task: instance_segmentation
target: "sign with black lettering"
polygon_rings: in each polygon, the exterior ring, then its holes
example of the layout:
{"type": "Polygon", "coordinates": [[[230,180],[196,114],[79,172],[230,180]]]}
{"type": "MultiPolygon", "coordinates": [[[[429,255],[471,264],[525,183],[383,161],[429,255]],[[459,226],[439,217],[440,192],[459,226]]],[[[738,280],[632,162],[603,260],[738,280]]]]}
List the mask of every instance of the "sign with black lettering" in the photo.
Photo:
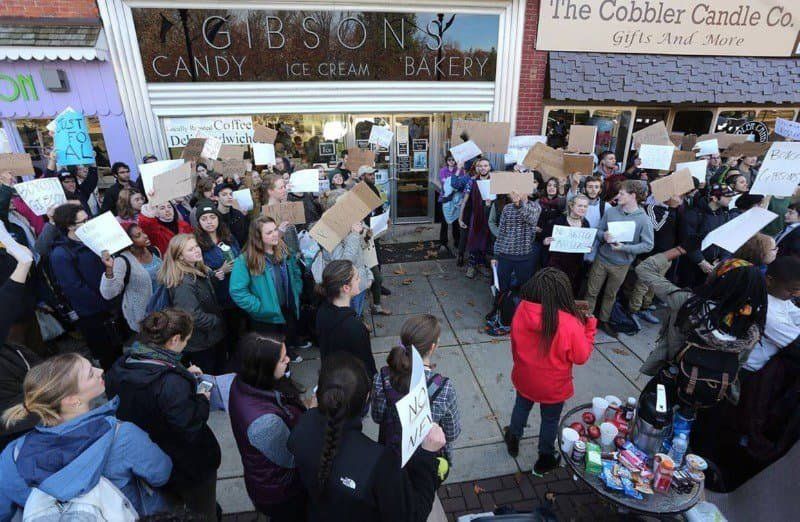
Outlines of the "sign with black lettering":
{"type": "Polygon", "coordinates": [[[235,81],[495,81],[500,16],[495,14],[418,12],[290,11],[231,9],[179,9],[133,8],[132,14],[147,82],[235,81]]]}

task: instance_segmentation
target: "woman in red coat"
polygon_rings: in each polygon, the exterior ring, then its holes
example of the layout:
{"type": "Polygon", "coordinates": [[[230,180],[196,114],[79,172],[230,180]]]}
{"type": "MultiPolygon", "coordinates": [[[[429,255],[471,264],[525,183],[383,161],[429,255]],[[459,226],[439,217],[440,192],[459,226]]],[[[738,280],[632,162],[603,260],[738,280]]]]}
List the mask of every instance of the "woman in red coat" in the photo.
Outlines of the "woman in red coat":
{"type": "Polygon", "coordinates": [[[164,258],[169,242],[175,235],[184,233],[188,234],[192,234],[193,230],[190,224],[182,220],[179,213],[175,209],[172,203],[166,203],[153,206],[147,204],[143,205],[139,217],[139,226],[151,241],[151,245],[156,247],[164,258]]]}
{"type": "Polygon", "coordinates": [[[559,465],[554,446],[556,440],[558,424],[564,402],[574,394],[572,372],[573,364],[581,365],[587,362],[592,351],[597,322],[594,317],[587,316],[577,308],[568,276],[559,269],[549,267],[541,270],[524,285],[521,292],[522,298],[512,321],[511,336],[513,361],[512,380],[517,393],[510,424],[506,429],[504,438],[510,455],[517,457],[521,437],[531,409],[534,403],[540,403],[541,419],[538,447],[539,456],[533,471],[538,477],[559,465]]]}

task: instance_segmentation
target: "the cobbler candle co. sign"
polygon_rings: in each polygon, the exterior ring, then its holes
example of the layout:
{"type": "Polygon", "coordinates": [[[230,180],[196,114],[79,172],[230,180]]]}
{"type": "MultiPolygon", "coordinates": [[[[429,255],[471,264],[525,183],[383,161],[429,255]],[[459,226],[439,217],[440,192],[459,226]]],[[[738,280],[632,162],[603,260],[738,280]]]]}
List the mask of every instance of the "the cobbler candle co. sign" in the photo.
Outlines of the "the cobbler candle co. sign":
{"type": "Polygon", "coordinates": [[[148,82],[275,81],[391,81],[404,80],[427,81],[493,81],[495,77],[499,17],[495,15],[439,13],[394,13],[330,11],[199,10],[134,8],[133,14],[145,75],[148,82]]]}

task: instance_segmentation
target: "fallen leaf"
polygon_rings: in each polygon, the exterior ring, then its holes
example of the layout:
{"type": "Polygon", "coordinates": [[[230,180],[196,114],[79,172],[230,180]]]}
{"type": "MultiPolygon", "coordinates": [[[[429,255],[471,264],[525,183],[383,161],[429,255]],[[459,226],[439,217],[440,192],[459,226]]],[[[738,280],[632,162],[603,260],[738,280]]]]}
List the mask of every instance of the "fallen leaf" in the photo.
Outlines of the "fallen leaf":
{"type": "Polygon", "coordinates": [[[629,356],[628,355],[627,351],[621,348],[613,348],[612,351],[616,354],[625,356],[629,356]]]}
{"type": "Polygon", "coordinates": [[[497,419],[498,419],[496,414],[490,414],[485,417],[485,418],[490,421],[497,421],[497,419]]]}
{"type": "Polygon", "coordinates": [[[437,294],[441,297],[447,297],[448,295],[449,294],[445,291],[442,291],[437,294]]]}
{"type": "Polygon", "coordinates": [[[517,471],[514,476],[515,481],[519,487],[522,481],[522,473],[519,471],[517,471]]]}
{"type": "Polygon", "coordinates": [[[376,328],[383,328],[383,324],[381,323],[375,323],[376,328]]]}
{"type": "Polygon", "coordinates": [[[473,300],[469,300],[465,303],[470,306],[473,307],[475,306],[475,304],[473,300]]]}
{"type": "Polygon", "coordinates": [[[396,275],[405,275],[406,273],[406,271],[401,267],[397,268],[392,272],[396,275]]]}
{"type": "Polygon", "coordinates": [[[478,485],[474,483],[473,486],[473,490],[476,495],[478,495],[485,492],[486,490],[478,485]]]}
{"type": "Polygon", "coordinates": [[[403,285],[410,285],[414,283],[413,279],[409,279],[404,279],[402,282],[403,285]]]}
{"type": "Polygon", "coordinates": [[[459,312],[460,311],[455,311],[454,314],[456,318],[463,318],[463,313],[459,312]]]}
{"type": "Polygon", "coordinates": [[[501,339],[493,338],[490,342],[494,344],[498,344],[502,342],[502,340],[501,339]]]}

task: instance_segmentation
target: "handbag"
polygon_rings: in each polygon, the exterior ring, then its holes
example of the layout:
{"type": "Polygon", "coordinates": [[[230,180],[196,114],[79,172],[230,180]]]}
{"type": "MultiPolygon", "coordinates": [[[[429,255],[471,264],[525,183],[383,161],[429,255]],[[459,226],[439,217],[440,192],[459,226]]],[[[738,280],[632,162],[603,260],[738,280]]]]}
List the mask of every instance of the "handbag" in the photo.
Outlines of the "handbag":
{"type": "Polygon", "coordinates": [[[65,333],[65,330],[60,322],[52,315],[37,309],[35,312],[36,317],[43,340],[46,342],[56,339],[65,333]]]}

